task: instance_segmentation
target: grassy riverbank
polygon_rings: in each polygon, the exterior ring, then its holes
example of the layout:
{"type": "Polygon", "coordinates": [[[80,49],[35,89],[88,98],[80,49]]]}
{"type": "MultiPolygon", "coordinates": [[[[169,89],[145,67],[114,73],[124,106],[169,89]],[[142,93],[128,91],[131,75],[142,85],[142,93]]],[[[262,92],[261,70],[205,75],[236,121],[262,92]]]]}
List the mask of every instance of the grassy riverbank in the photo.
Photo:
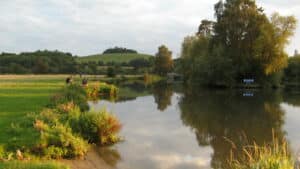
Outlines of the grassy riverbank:
{"type": "Polygon", "coordinates": [[[17,144],[19,148],[20,147],[32,145],[36,139],[37,133],[31,128],[22,129],[18,124],[26,119],[26,115],[31,112],[37,112],[49,103],[49,99],[50,95],[58,91],[64,84],[64,80],[66,76],[62,75],[56,76],[20,76],[8,75],[6,76],[0,76],[0,134],[0,145],[6,147],[11,147],[17,144]]]}
{"type": "MultiPolygon", "coordinates": [[[[90,87],[84,88],[79,85],[65,85],[65,80],[68,75],[45,75],[37,76],[29,75],[25,76],[3,75],[0,78],[0,118],[0,132],[2,133],[0,137],[0,160],[8,161],[0,164],[0,168],[6,168],[21,169],[25,168],[34,169],[40,168],[47,169],[63,169],[68,167],[51,162],[47,163],[32,161],[30,159],[55,159],[81,157],[87,153],[89,147],[88,143],[92,143],[100,145],[112,144],[118,141],[119,137],[112,132],[119,132],[121,126],[116,118],[104,110],[100,112],[83,112],[87,110],[88,91],[90,93],[90,87]],[[10,160],[26,160],[25,164],[10,160]]],[[[103,95],[116,96],[117,89],[112,85],[107,85],[104,83],[99,83],[93,82],[91,86],[98,88],[95,94],[103,95]]],[[[79,79],[75,79],[76,83],[80,83],[79,79]]]]}

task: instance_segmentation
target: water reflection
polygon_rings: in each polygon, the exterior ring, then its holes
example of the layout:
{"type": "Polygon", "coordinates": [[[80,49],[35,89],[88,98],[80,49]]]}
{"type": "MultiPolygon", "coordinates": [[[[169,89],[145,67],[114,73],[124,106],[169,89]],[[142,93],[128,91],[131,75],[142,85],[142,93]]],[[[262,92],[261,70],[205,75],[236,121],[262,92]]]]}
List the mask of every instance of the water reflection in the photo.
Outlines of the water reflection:
{"type": "Polygon", "coordinates": [[[166,83],[160,82],[161,83],[154,84],[153,89],[153,94],[155,101],[156,105],[157,103],[157,107],[160,111],[164,111],[167,107],[171,105],[171,98],[173,94],[172,86],[171,85],[166,83]]]}
{"type": "Polygon", "coordinates": [[[300,116],[300,107],[292,109],[290,105],[299,106],[300,95],[287,93],[282,91],[240,90],[211,90],[195,88],[186,88],[176,87],[161,83],[153,86],[127,85],[120,89],[124,96],[120,102],[112,103],[105,101],[101,101],[97,103],[89,103],[95,109],[100,109],[104,106],[116,114],[120,119],[124,125],[121,135],[125,136],[125,142],[119,144],[114,147],[113,151],[106,149],[99,151],[107,163],[116,168],[143,168],[147,169],[172,168],[204,168],[225,169],[229,168],[228,163],[228,159],[232,157],[239,158],[242,153],[242,147],[254,143],[260,145],[273,142],[272,130],[279,139],[287,138],[294,143],[298,141],[300,147],[300,138],[298,133],[300,116]],[[244,93],[252,93],[246,97],[244,93]]]}
{"type": "Polygon", "coordinates": [[[197,139],[200,146],[210,146],[213,148],[214,152],[212,156],[211,165],[214,168],[228,168],[228,159],[230,159],[233,153],[233,157],[240,157],[244,146],[251,144],[255,142],[259,145],[266,143],[272,142],[272,130],[274,130],[276,136],[281,140],[284,136],[284,132],[282,129],[284,122],[284,112],[280,107],[280,103],[282,98],[279,92],[269,92],[267,93],[253,92],[253,97],[244,97],[243,91],[210,91],[204,90],[192,91],[190,90],[185,92],[179,103],[181,111],[181,117],[184,124],[191,127],[195,133],[197,139]]]}
{"type": "Polygon", "coordinates": [[[120,162],[122,160],[121,156],[118,151],[117,149],[108,147],[98,147],[97,146],[96,151],[99,155],[106,163],[112,167],[116,167],[119,161],[120,162]]]}

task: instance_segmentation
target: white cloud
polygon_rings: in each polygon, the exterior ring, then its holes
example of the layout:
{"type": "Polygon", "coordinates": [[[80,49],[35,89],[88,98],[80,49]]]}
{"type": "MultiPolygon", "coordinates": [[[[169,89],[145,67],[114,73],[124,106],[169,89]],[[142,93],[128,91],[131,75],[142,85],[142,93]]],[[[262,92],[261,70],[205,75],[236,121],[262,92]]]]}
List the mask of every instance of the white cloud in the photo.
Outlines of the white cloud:
{"type": "MultiPolygon", "coordinates": [[[[184,36],[194,33],[197,29],[199,23],[203,18],[213,19],[214,12],[213,9],[214,1],[176,0],[138,0],[140,1],[132,0],[62,0],[0,0],[0,35],[1,39],[0,44],[0,51],[5,51],[16,52],[41,49],[56,49],[70,52],[81,55],[91,54],[100,52],[106,48],[118,45],[136,49],[141,52],[154,54],[160,44],[165,44],[173,50],[175,55],[180,52],[180,46],[184,36]]],[[[268,13],[278,11],[283,14],[293,14],[300,20],[300,2],[293,0],[290,2],[282,1],[260,0],[257,2],[266,8],[268,13]]],[[[290,53],[296,48],[300,40],[300,31],[298,26],[296,35],[288,49],[290,53]]]]}

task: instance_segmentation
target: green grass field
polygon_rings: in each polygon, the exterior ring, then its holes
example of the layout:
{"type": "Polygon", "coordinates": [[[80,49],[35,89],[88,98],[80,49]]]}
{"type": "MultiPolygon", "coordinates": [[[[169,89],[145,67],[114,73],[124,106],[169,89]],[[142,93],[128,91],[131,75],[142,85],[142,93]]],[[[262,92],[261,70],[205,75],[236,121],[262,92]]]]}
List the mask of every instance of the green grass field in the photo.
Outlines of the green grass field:
{"type": "Polygon", "coordinates": [[[77,58],[78,62],[85,62],[94,61],[96,62],[101,61],[105,63],[112,62],[118,63],[122,63],[126,62],[127,63],[134,59],[140,58],[144,58],[147,59],[153,56],[145,54],[144,54],[101,54],[97,55],[94,55],[82,57],[77,58]]]}
{"type": "Polygon", "coordinates": [[[0,163],[0,169],[68,169],[70,168],[65,165],[64,165],[54,162],[36,161],[24,162],[13,161],[9,162],[4,162],[0,163]]]}
{"type": "Polygon", "coordinates": [[[26,75],[22,76],[8,75],[0,75],[0,141],[0,145],[8,149],[12,149],[12,150],[34,144],[37,139],[38,134],[33,128],[29,127],[24,127],[21,125],[31,125],[25,120],[28,113],[37,112],[43,108],[48,102],[51,95],[58,90],[64,85],[64,80],[66,77],[66,75],[48,75],[36,76],[26,75]]]}

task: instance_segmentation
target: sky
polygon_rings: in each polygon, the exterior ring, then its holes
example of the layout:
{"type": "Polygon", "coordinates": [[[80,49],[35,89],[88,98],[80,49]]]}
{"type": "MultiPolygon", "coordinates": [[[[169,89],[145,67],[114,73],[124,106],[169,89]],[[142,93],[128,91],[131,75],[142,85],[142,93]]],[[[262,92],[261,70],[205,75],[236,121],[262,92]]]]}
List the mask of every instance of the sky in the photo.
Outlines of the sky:
{"type": "MultiPolygon", "coordinates": [[[[202,19],[214,19],[214,12],[213,7],[217,0],[0,0],[0,52],[14,52],[33,51],[41,49],[56,50],[73,53],[75,55],[83,56],[92,54],[101,53],[107,48],[117,46],[129,48],[138,50],[140,53],[155,54],[158,47],[163,44],[167,45],[173,53],[173,57],[179,57],[182,42],[184,37],[195,33],[202,19]]],[[[300,0],[257,0],[258,5],[263,7],[269,16],[274,12],[278,12],[282,15],[294,15],[300,21],[300,0]]],[[[286,49],[289,54],[293,54],[295,49],[300,49],[300,24],[298,24],[296,32],[286,49]]]]}

